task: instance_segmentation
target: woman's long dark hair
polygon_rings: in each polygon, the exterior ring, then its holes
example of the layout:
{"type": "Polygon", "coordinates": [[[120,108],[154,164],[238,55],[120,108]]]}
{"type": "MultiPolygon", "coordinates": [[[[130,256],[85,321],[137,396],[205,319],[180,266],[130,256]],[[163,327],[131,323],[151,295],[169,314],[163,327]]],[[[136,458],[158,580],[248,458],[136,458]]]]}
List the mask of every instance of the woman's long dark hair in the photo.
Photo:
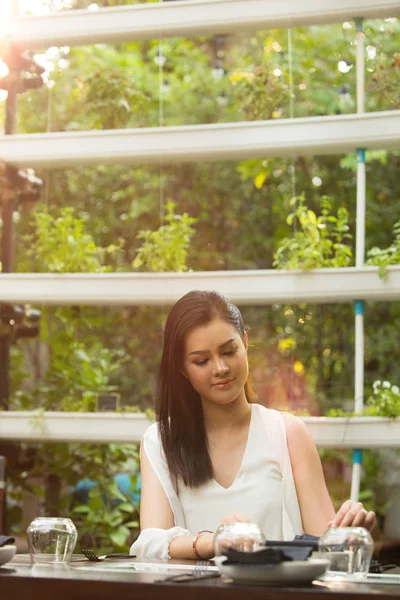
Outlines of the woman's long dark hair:
{"type": "MultiPolygon", "coordinates": [[[[164,334],[164,341],[156,392],[156,412],[161,440],[167,463],[173,482],[180,476],[186,486],[196,488],[213,478],[213,471],[205,430],[201,398],[183,374],[184,351],[186,338],[189,332],[196,328],[207,324],[217,318],[221,319],[235,327],[243,341],[246,332],[240,310],[217,291],[199,291],[195,290],[185,295],[172,307],[167,319],[164,334]]],[[[246,398],[251,403],[254,399],[254,395],[249,377],[245,385],[246,398]]]]}

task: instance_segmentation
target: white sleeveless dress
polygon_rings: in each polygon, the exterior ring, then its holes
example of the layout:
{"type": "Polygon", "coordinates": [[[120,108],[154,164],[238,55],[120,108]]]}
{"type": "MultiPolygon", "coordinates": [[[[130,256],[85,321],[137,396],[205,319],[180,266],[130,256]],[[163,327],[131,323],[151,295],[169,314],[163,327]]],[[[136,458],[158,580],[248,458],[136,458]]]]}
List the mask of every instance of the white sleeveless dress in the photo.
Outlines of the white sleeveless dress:
{"type": "Polygon", "coordinates": [[[195,535],[197,531],[204,529],[215,531],[223,516],[237,512],[257,523],[268,540],[291,540],[297,534],[303,533],[301,517],[287,445],[285,425],[281,413],[256,404],[251,404],[251,415],[248,438],[240,469],[230,488],[224,488],[213,479],[199,488],[189,488],[178,482],[177,490],[171,480],[159,437],[157,423],[149,426],[142,439],[143,447],[151,465],[162,485],[169,501],[174,517],[175,527],[168,531],[152,528],[143,530],[138,539],[131,548],[131,553],[140,556],[168,558],[168,543],[178,535],[195,535]]]}

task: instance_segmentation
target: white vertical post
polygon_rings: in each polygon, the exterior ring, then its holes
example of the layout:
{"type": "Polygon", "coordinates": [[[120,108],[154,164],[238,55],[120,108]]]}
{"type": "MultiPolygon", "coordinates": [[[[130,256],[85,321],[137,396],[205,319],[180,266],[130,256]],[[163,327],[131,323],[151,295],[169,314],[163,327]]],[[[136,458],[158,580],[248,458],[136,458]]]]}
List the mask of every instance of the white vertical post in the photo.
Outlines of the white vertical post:
{"type": "Polygon", "coordinates": [[[365,256],[365,229],[366,207],[366,174],[365,153],[365,149],[359,148],[357,150],[357,179],[356,183],[357,189],[356,194],[357,198],[356,205],[356,257],[355,266],[360,268],[360,267],[364,266],[365,256]]]}
{"type": "Polygon", "coordinates": [[[355,18],[356,36],[356,79],[357,101],[357,113],[365,113],[365,75],[364,77],[365,69],[365,49],[363,27],[363,22],[362,18],[355,18]]]}
{"type": "MultiPolygon", "coordinates": [[[[357,148],[357,192],[356,215],[356,267],[363,267],[365,258],[365,224],[366,202],[366,182],[365,149],[357,148]]],[[[354,409],[357,414],[363,410],[364,402],[364,305],[363,300],[357,300],[354,307],[355,311],[355,360],[354,409]]],[[[365,79],[364,75],[365,63],[364,36],[363,31],[362,18],[356,18],[355,22],[356,30],[356,82],[357,104],[357,114],[364,113],[365,109],[365,79]]],[[[351,497],[352,501],[358,501],[360,488],[362,457],[362,449],[353,449],[353,464],[351,488],[351,497]]]]}

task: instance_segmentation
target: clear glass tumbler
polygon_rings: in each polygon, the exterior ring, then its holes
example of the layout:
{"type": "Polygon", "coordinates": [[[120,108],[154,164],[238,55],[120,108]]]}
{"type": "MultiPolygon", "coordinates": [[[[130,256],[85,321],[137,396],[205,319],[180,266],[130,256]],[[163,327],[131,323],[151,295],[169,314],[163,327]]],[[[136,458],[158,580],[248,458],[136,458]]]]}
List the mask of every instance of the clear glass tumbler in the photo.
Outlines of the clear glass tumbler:
{"type": "Polygon", "coordinates": [[[28,546],[32,562],[38,564],[47,564],[52,563],[64,564],[69,562],[72,556],[77,540],[77,531],[75,526],[71,519],[58,517],[38,517],[32,521],[27,530],[28,546]]]}
{"type": "Polygon", "coordinates": [[[364,578],[369,571],[374,547],[373,540],[369,532],[365,528],[359,527],[331,527],[319,538],[319,557],[328,559],[330,563],[324,579],[347,580],[364,578]]]}
{"type": "Polygon", "coordinates": [[[247,523],[237,522],[237,523],[221,525],[217,530],[214,537],[214,548],[215,556],[220,556],[224,554],[225,549],[232,548],[244,552],[253,552],[259,549],[261,545],[265,542],[265,537],[256,523],[247,523]]]}

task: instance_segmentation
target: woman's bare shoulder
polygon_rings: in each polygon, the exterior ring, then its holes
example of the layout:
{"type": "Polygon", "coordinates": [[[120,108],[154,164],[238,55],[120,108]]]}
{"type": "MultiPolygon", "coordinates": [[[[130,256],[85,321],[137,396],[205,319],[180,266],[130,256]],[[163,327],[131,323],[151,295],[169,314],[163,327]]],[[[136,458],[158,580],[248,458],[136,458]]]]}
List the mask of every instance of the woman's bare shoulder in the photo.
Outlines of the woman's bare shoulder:
{"type": "Polygon", "coordinates": [[[288,445],[290,447],[308,447],[314,445],[312,438],[306,426],[303,421],[294,415],[283,411],[282,415],[285,426],[286,433],[288,445]]]}

